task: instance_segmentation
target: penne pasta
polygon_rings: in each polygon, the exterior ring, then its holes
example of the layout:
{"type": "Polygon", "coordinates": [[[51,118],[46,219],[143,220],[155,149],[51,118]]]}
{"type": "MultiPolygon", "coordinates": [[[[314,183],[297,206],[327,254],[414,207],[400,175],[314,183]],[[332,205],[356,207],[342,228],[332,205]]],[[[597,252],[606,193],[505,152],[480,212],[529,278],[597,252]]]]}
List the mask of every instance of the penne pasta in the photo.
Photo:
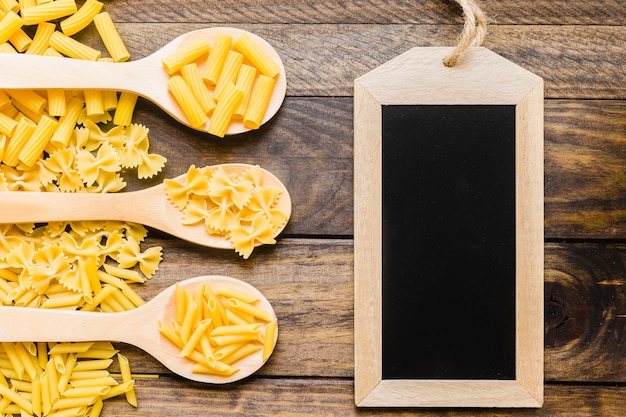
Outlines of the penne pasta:
{"type": "Polygon", "coordinates": [[[244,55],[262,74],[274,79],[280,72],[280,67],[257,43],[246,34],[242,34],[233,44],[233,48],[244,55]]]}
{"type": "Polygon", "coordinates": [[[86,0],[84,4],[78,9],[78,11],[60,22],[60,26],[63,33],[68,36],[74,35],[86,27],[93,21],[95,16],[99,13],[104,4],[96,0],[86,0]]]}
{"type": "Polygon", "coordinates": [[[201,36],[193,39],[162,60],[162,64],[168,74],[172,75],[180,70],[185,66],[195,61],[210,51],[211,46],[208,40],[205,37],[201,36]]]}
{"type": "MultiPolygon", "coordinates": [[[[118,361],[123,385],[126,384],[127,386],[124,392],[126,397],[127,402],[137,408],[137,401],[136,394],[134,388],[134,383],[128,359],[124,356],[118,353],[118,361]]],[[[110,392],[102,396],[106,398],[107,395],[110,395],[110,392]]]]}
{"type": "Polygon", "coordinates": [[[268,359],[271,354],[272,353],[275,339],[275,335],[277,324],[277,320],[273,320],[269,322],[265,329],[265,333],[263,341],[263,355],[262,357],[264,361],[268,359]]]}
{"type": "Polygon", "coordinates": [[[251,129],[258,129],[262,122],[272,94],[275,83],[275,79],[261,74],[257,79],[252,90],[243,120],[244,126],[251,129]]]}
{"type": "Polygon", "coordinates": [[[94,23],[101,38],[106,48],[114,62],[124,62],[130,59],[130,55],[110,16],[108,12],[103,12],[98,14],[94,18],[94,23]]]}
{"type": "Polygon", "coordinates": [[[230,298],[226,300],[226,304],[228,308],[231,308],[236,311],[240,311],[244,313],[249,314],[257,318],[266,322],[272,322],[273,318],[268,312],[252,304],[246,303],[239,300],[235,298],[230,298]]]}
{"type": "Polygon", "coordinates": [[[94,342],[73,342],[69,343],[57,343],[49,350],[48,354],[53,355],[73,353],[78,353],[87,352],[94,344],[94,342]]]}
{"type": "Polygon", "coordinates": [[[202,338],[206,333],[212,323],[212,319],[204,319],[197,325],[185,343],[180,353],[180,356],[189,356],[196,348],[196,347],[200,342],[202,338]]]}
{"type": "Polygon", "coordinates": [[[1,44],[0,45],[0,53],[18,53],[18,51],[10,44],[6,42],[1,44]]]}
{"type": "Polygon", "coordinates": [[[244,92],[231,82],[225,87],[221,98],[218,102],[215,108],[207,130],[209,134],[219,137],[224,137],[227,131],[232,117],[235,111],[243,99],[244,92]]]}
{"type": "Polygon", "coordinates": [[[215,85],[219,78],[225,61],[232,44],[232,36],[219,32],[216,36],[213,46],[206,61],[202,77],[209,85],[215,85]]]}
{"type": "Polygon", "coordinates": [[[216,290],[217,294],[223,297],[230,298],[236,298],[243,301],[247,303],[253,303],[259,301],[259,297],[253,294],[248,293],[241,290],[237,288],[228,286],[223,286],[216,290]]]}

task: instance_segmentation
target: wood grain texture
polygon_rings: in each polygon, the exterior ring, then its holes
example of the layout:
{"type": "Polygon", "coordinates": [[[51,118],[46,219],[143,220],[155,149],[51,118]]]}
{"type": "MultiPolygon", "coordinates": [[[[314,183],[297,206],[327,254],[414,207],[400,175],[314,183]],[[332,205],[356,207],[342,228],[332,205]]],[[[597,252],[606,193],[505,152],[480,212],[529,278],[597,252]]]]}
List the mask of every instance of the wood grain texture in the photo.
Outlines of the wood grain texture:
{"type": "MultiPolygon", "coordinates": [[[[285,2],[243,0],[243,1],[224,0],[219,2],[208,0],[192,0],[174,2],[166,0],[109,0],[107,4],[115,21],[122,22],[196,22],[219,23],[224,22],[245,23],[250,22],[307,24],[330,23],[342,24],[371,23],[393,24],[402,23],[433,24],[462,24],[461,9],[453,0],[401,0],[390,3],[382,0],[369,0],[357,2],[308,1],[300,0],[285,2]]],[[[537,0],[530,2],[520,2],[515,0],[489,1],[478,1],[491,23],[504,24],[563,24],[590,25],[594,24],[623,25],[626,21],[624,4],[619,0],[593,0],[573,3],[568,0],[537,0]]]]}
{"type": "MultiPolygon", "coordinates": [[[[332,24],[296,25],[248,23],[222,23],[218,26],[232,26],[252,32],[266,39],[281,56],[287,72],[287,95],[292,96],[352,96],[352,80],[416,46],[454,46],[461,29],[456,25],[362,24],[340,25],[332,24]]],[[[507,25],[495,24],[490,27],[484,46],[543,78],[546,98],[626,99],[626,75],[621,66],[626,60],[626,26],[611,26],[507,25]]],[[[183,33],[207,27],[208,23],[121,23],[117,24],[131,54],[131,59],[137,59],[148,55],[183,33]]],[[[76,37],[95,47],[99,45],[95,31],[91,28],[81,33],[76,37]]]]}
{"type": "Polygon", "coordinates": [[[113,415],[119,417],[131,417],[139,414],[160,417],[183,415],[191,417],[214,417],[228,415],[268,417],[317,416],[337,416],[406,417],[410,416],[431,417],[487,417],[526,416],[531,415],[541,417],[612,417],[619,416],[626,407],[626,402],[622,388],[567,385],[547,385],[544,407],[534,411],[507,409],[502,410],[488,409],[427,409],[419,411],[403,408],[356,409],[350,402],[353,395],[352,382],[348,380],[303,378],[299,379],[269,379],[256,377],[246,381],[223,387],[208,387],[167,377],[154,380],[138,380],[136,386],[139,409],[132,408],[121,398],[112,399],[105,404],[104,415],[113,415]]]}

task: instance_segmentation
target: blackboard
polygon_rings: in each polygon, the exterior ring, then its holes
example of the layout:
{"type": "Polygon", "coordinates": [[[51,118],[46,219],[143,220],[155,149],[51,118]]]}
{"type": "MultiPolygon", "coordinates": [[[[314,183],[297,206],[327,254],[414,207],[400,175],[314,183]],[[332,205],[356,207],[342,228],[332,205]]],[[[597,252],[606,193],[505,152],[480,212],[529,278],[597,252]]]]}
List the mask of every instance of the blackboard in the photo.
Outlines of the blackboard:
{"type": "Polygon", "coordinates": [[[515,379],[515,106],[399,106],[382,106],[383,244],[383,378],[464,379],[515,379]]]}
{"type": "Polygon", "coordinates": [[[543,401],[543,80],[485,48],[470,48],[452,69],[441,64],[451,48],[413,48],[355,80],[354,99],[354,275],[355,404],[360,407],[540,407],[543,401]]]}

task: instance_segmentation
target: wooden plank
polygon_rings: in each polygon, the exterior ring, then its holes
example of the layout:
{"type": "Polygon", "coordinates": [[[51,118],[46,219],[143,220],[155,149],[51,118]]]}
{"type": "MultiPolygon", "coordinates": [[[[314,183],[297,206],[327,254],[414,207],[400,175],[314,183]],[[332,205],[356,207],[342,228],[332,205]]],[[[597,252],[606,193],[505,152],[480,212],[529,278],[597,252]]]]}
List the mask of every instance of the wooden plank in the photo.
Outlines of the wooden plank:
{"type": "MultiPolygon", "coordinates": [[[[313,2],[301,0],[286,3],[282,2],[245,0],[241,1],[225,0],[218,3],[210,3],[205,0],[189,0],[181,3],[164,0],[136,0],[121,2],[112,2],[106,6],[116,22],[164,22],[181,23],[185,22],[236,23],[254,22],[273,23],[339,23],[344,24],[367,23],[379,23],[396,24],[400,23],[441,24],[461,23],[461,10],[453,1],[403,0],[390,3],[379,0],[370,0],[358,2],[313,2]]],[[[566,0],[539,0],[531,2],[522,2],[515,0],[505,0],[494,2],[482,1],[480,5],[490,20],[497,24],[570,24],[585,25],[596,24],[615,25],[624,24],[624,4],[618,0],[591,0],[583,2],[573,2],[566,0]]]]}
{"type": "Polygon", "coordinates": [[[618,101],[558,101],[546,102],[545,165],[545,233],[547,238],[586,238],[595,239],[606,238],[623,239],[626,235],[626,211],[624,207],[626,192],[626,173],[624,169],[626,159],[623,150],[626,127],[626,103],[618,101]]]}
{"type": "Polygon", "coordinates": [[[545,267],[545,376],[547,380],[574,381],[617,381],[626,382],[626,315],[626,267],[626,246],[622,244],[617,245],[595,244],[548,244],[546,248],[545,267]]]}
{"type": "Polygon", "coordinates": [[[455,417],[483,416],[498,417],[514,416],[559,417],[586,417],[590,415],[613,416],[622,415],[626,405],[623,387],[611,386],[547,385],[545,401],[543,408],[530,410],[499,409],[475,409],[445,410],[400,408],[356,409],[353,404],[353,382],[349,379],[315,379],[255,378],[228,386],[210,386],[190,383],[178,379],[163,377],[155,380],[139,379],[135,386],[139,407],[136,409],[127,404],[123,398],[118,397],[106,401],[102,416],[132,417],[139,414],[160,417],[183,415],[191,417],[238,415],[265,417],[326,416],[349,416],[404,417],[412,416],[429,417],[444,416],[455,417]]]}
{"type": "MultiPolygon", "coordinates": [[[[451,46],[456,44],[461,29],[454,25],[393,25],[375,24],[337,25],[327,24],[305,25],[255,24],[244,23],[236,26],[257,34],[273,45],[281,56],[287,72],[287,94],[291,96],[351,96],[353,80],[415,46],[451,46]]],[[[548,25],[526,26],[492,25],[484,46],[545,79],[545,98],[626,99],[626,74],[619,69],[626,60],[626,26],[566,26],[548,25]]],[[[132,59],[138,59],[151,53],[182,33],[205,27],[207,23],[182,23],[174,25],[165,23],[119,23],[119,30],[128,47],[132,59]]],[[[77,35],[77,38],[95,47],[101,44],[94,29],[90,27],[77,35]]]]}

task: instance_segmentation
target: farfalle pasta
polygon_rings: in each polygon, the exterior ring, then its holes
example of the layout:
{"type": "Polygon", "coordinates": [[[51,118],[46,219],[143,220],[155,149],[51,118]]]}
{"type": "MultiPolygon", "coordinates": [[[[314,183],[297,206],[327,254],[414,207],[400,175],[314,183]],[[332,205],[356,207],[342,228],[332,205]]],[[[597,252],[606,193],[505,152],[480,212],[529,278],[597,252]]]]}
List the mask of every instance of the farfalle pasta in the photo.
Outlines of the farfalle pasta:
{"type": "Polygon", "coordinates": [[[287,222],[287,214],[276,208],[281,193],[279,189],[271,186],[263,186],[261,179],[263,175],[260,166],[255,166],[238,175],[229,174],[221,167],[207,167],[200,169],[192,165],[188,170],[185,182],[169,179],[165,179],[166,193],[171,203],[184,213],[184,224],[193,225],[204,222],[208,233],[221,235],[229,239],[238,253],[246,260],[257,245],[274,244],[278,230],[287,222]]]}

